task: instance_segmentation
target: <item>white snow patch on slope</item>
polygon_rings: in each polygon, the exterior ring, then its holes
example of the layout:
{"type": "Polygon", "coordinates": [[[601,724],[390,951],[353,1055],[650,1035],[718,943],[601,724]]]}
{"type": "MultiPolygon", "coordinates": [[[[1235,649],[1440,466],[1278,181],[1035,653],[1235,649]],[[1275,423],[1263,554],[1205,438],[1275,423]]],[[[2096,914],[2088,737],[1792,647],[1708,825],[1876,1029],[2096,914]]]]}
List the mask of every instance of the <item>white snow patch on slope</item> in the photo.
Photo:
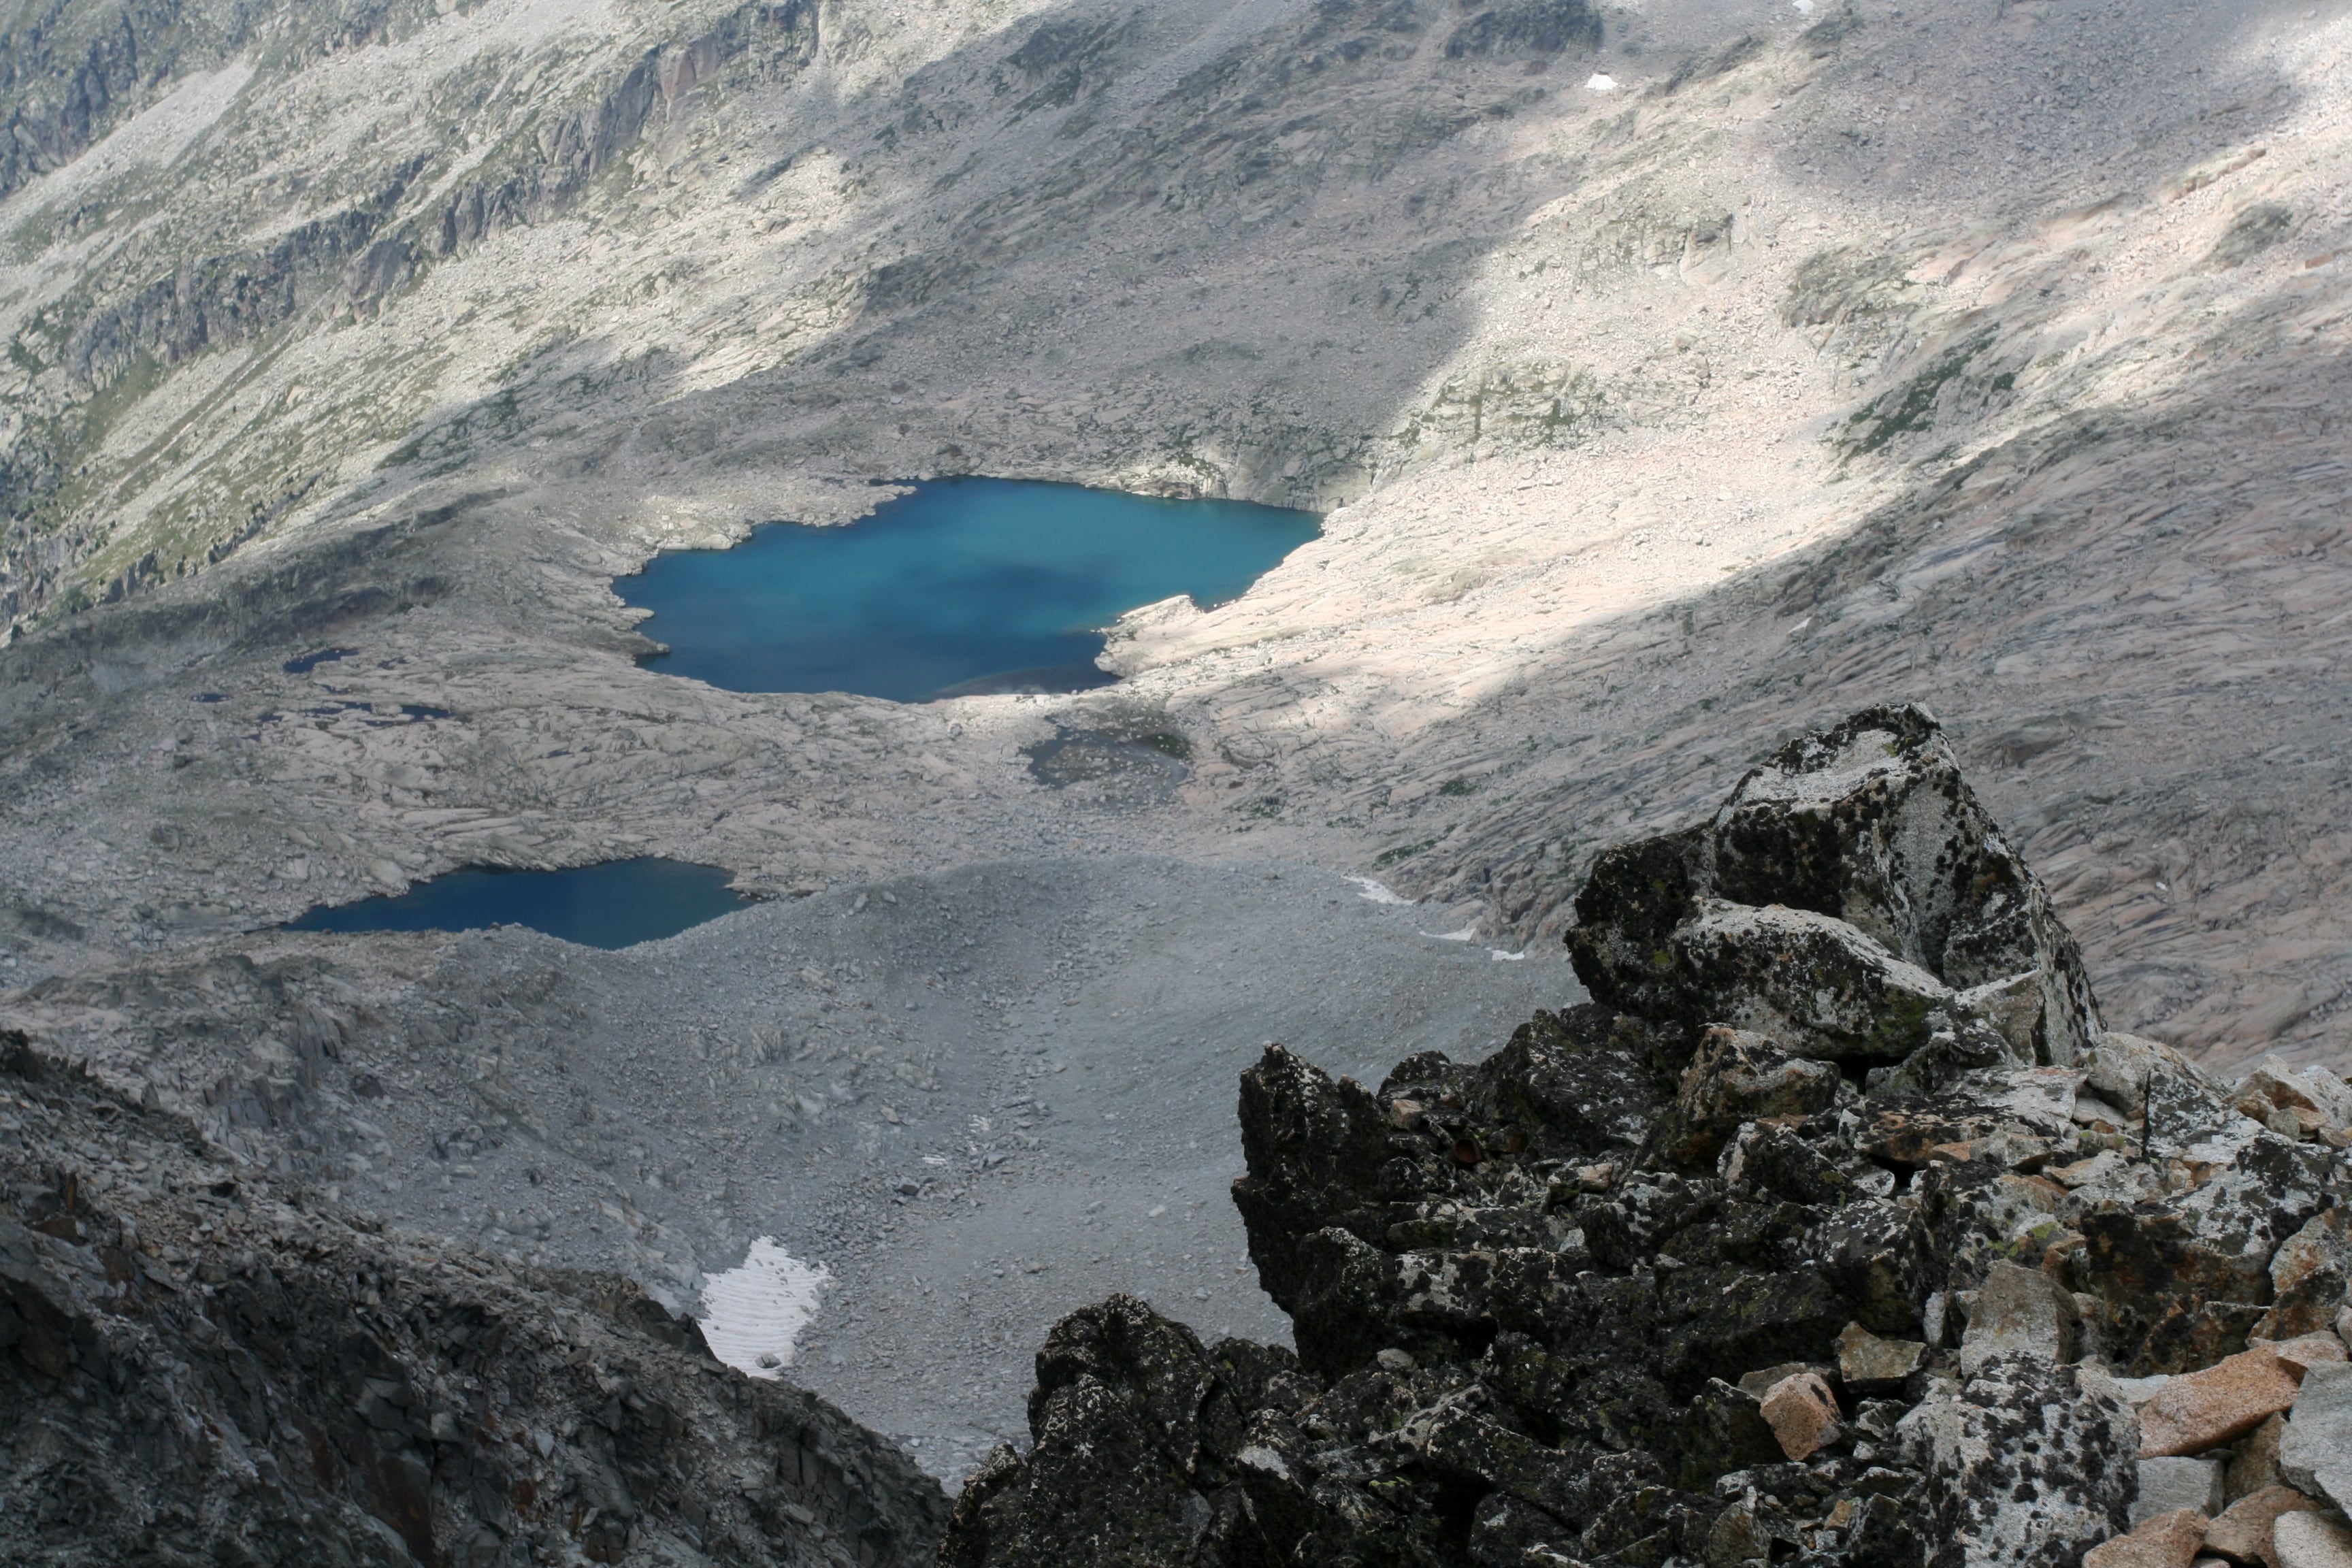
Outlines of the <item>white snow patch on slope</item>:
{"type": "Polygon", "coordinates": [[[1457,931],[1440,933],[1423,931],[1419,934],[1433,940],[1460,942],[1468,942],[1477,935],[1477,924],[1474,922],[1457,931]]]}
{"type": "Polygon", "coordinates": [[[1360,898],[1380,904],[1411,907],[1416,901],[1403,898],[1376,879],[1369,877],[1352,876],[1344,879],[1358,887],[1360,898]]]}
{"type": "Polygon", "coordinates": [[[741,1266],[707,1278],[701,1293],[708,1315],[701,1326],[706,1342],[718,1360],[755,1378],[775,1380],[793,1361],[798,1337],[818,1311],[820,1290],[834,1282],[824,1268],[793,1258],[768,1237],[753,1242],[741,1266]]]}

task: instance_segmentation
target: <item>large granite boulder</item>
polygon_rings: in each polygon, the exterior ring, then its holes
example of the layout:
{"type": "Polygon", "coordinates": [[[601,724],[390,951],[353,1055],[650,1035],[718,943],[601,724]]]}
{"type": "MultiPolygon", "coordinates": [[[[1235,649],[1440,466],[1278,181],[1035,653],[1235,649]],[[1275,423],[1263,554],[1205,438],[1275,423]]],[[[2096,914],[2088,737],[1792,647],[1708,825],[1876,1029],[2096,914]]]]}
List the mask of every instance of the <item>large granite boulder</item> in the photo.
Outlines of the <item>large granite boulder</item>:
{"type": "Polygon", "coordinates": [[[1904,1457],[1926,1475],[1927,1568],[2072,1568],[2088,1548],[2126,1530],[2137,1487],[2137,1429],[2117,1386],[2103,1373],[2028,1352],[1992,1359],[1963,1385],[1942,1386],[1901,1420],[1904,1457]]]}
{"type": "Polygon", "coordinates": [[[1838,1060],[1894,1064],[1929,1041],[1936,1016],[1962,1031],[1990,1029],[2019,1061],[2069,1064],[2096,1043],[2101,1026],[2079,952],[2042,886],[2008,845],[1965,783],[1934,719],[1915,705],[1868,710],[1827,731],[1791,742],[1746,776],[1709,820],[1680,832],[1605,851],[1576,901],[1577,922],[1569,938],[1578,974],[1597,1000],[1650,1018],[1756,1029],[1806,1055],[1838,1060]]]}

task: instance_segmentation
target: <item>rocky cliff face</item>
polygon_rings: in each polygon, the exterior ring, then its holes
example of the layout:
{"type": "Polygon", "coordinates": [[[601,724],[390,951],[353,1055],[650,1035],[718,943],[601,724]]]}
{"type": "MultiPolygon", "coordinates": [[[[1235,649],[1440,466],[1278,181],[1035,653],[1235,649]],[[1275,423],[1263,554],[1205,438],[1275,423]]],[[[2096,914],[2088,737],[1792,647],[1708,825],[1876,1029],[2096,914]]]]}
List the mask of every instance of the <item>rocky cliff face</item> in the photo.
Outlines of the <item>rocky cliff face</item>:
{"type": "Polygon", "coordinates": [[[1263,1284],[1295,1321],[1298,1352],[1198,1339],[1128,1297],[1070,1316],[1040,1352],[1029,1453],[999,1450],[959,1501],[942,1561],[958,1568],[1033,1563],[1627,1564],[1784,1563],[1878,1568],[2066,1568],[2161,1505],[2161,1529],[2197,1546],[2221,1504],[2277,1483],[2278,1425],[2310,1366],[2346,1356],[2329,1328],[2342,1300],[2350,1089],[2329,1074],[2265,1070],[2232,1095],[2169,1048],[2103,1028],[2071,942],[2034,878],[1991,827],[1924,711],[1874,709],[1781,750],[1700,826],[1609,851],[1580,897],[1570,947],[1597,1003],[1533,1019],[1484,1063],[1414,1056],[1372,1091],[1271,1047],[1241,1083],[1247,1173],[1234,1187],[1263,1284]],[[2188,1461],[2213,1483],[2193,1517],[2171,1512],[2188,1461]],[[2230,1404],[2257,1362],[2264,1393],[2230,1404]]]}
{"type": "Polygon", "coordinates": [[[516,1268],[487,1255],[387,1233],[297,1183],[274,1181],[200,1141],[184,1122],[126,1106],[76,1072],[43,1061],[16,1037],[0,1038],[0,1559],[29,1564],[196,1563],[475,1567],[552,1562],[899,1565],[927,1561],[947,1500],[903,1455],[809,1394],[742,1377],[709,1357],[697,1331],[614,1277],[516,1268]]]}

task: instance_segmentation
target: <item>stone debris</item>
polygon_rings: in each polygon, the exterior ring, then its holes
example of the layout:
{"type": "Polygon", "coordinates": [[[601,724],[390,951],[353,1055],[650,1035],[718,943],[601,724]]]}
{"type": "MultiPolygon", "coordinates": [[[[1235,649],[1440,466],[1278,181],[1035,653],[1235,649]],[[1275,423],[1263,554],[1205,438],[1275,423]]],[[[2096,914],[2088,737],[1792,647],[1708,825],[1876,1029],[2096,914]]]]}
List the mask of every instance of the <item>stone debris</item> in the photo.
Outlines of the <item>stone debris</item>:
{"type": "Polygon", "coordinates": [[[1873,1334],[1858,1323],[1850,1323],[1837,1339],[1838,1377],[1844,1388],[1857,1394],[1884,1394],[1895,1391],[1921,1368],[1927,1346],[1916,1341],[1887,1339],[1873,1334]]]}
{"type": "Polygon", "coordinates": [[[2004,1262],[1993,1262],[1978,1290],[1960,1347],[1962,1375],[1972,1375],[1996,1355],[2028,1354],[2060,1363],[2073,1360],[2080,1329],[2080,1311],[2071,1294],[2046,1274],[2004,1262]]]}
{"type": "Polygon", "coordinates": [[[2236,1446],[2237,1453],[2228,1462],[2225,1477],[2225,1498],[2231,1504],[2283,1481],[2284,1477],[2277,1465],[2278,1454],[2287,1423],[2284,1413],[2269,1417],[2236,1446]]]}
{"type": "MultiPolygon", "coordinates": [[[[2348,1363],[2325,1329],[2263,1338],[2280,1309],[2334,1323],[2329,1216],[2352,1192],[2332,1125],[2291,1137],[2174,1051],[2105,1030],[2037,883],[1987,822],[1924,712],[1877,709],[1784,748],[1705,826],[1610,850],[1581,894],[1571,953],[1601,1001],[1534,1016],[1484,1061],[1419,1051],[1370,1089],[1271,1045],[1241,1077],[1239,1214],[1258,1281],[1292,1322],[1297,1352],[1200,1337],[1127,1295],[1066,1315],[1038,1358],[1027,1450],[1002,1447],[972,1476],[944,1529],[947,1568],[1069,1561],[1074,1538],[1102,1562],[1250,1568],[1267,1563],[1737,1564],[1802,1556],[1810,1568],[2062,1568],[2181,1509],[2203,1516],[2276,1485],[2338,1502],[2348,1363]],[[1784,942],[1827,987],[1809,1002],[1775,968],[1784,942]],[[1665,955],[1651,976],[1623,965],[1643,950],[1665,955]]],[[[479,1405],[426,1402],[417,1442],[447,1443],[509,1497],[432,1494],[436,1553],[498,1563],[478,1530],[596,1531],[596,1552],[769,1552],[778,1517],[829,1543],[872,1530],[901,1559],[927,1555],[941,1502],[857,1445],[880,1444],[790,1388],[719,1368],[674,1310],[639,1291],[353,1228],[318,1263],[142,1144],[135,1183],[125,1128],[94,1113],[44,1140],[10,1200],[27,1232],[79,1247],[95,1233],[144,1279],[236,1289],[245,1254],[318,1318],[404,1303],[385,1345],[446,1382],[455,1352],[420,1327],[473,1310],[443,1291],[451,1269],[484,1280],[483,1309],[523,1336],[537,1392],[507,1388],[497,1465],[463,1446],[479,1405]],[[592,1425],[698,1479],[690,1492],[593,1490],[574,1464],[576,1510],[521,1520],[511,1482],[553,1488],[592,1425]],[[567,1290],[687,1362],[628,1362],[638,1409],[609,1377],[627,1348],[530,1315],[567,1290]],[[846,1478],[824,1504],[793,1488],[833,1484],[812,1458],[765,1483],[772,1395],[846,1478]],[[79,1141],[110,1149],[104,1201],[58,1177],[79,1141]],[[601,1382],[562,1383],[585,1348],[601,1382]]],[[[80,1434],[101,1476],[130,1474],[114,1414],[30,1384],[30,1416],[80,1434]]],[[[257,1342],[250,1351],[287,1409],[319,1409],[327,1370],[257,1342]]],[[[191,1518],[244,1520],[224,1471],[188,1471],[191,1518]]],[[[5,1519],[46,1517],[54,1472],[18,1466],[5,1519]]],[[[295,1491],[287,1529],[364,1530],[314,1490],[295,1491]]],[[[203,1125],[117,1098],[118,1112],[203,1144],[203,1125]]],[[[194,1356],[194,1323],[151,1313],[171,1358],[194,1356]]],[[[476,1181],[477,1140],[452,1139],[452,1179],[476,1181]]],[[[289,1176],[282,1207],[341,1213],[289,1176]]],[[[51,1355],[35,1332],[0,1352],[0,1366],[51,1355]]],[[[275,1420],[256,1419],[245,1441],[283,1447],[275,1420]]],[[[2109,1554],[2179,1553],[2169,1534],[2109,1554]]],[[[207,1525],[166,1544],[211,1553],[207,1525]]],[[[328,1048],[324,1025],[281,1052],[328,1048]]],[[[277,1181],[242,1165],[239,1193],[277,1181]]]]}
{"type": "Polygon", "coordinates": [[[2352,1235],[2347,1235],[2347,1223],[2352,1223],[2352,1210],[2336,1206],[2315,1215],[2281,1245],[2269,1265],[2273,1303],[2254,1331],[2261,1337],[2284,1340],[2313,1335],[2331,1335],[2338,1308],[2352,1282],[2352,1235]]]}
{"type": "Polygon", "coordinates": [[[2325,1499],[2341,1509],[2352,1503],[2352,1365],[2336,1363],[2314,1366],[2304,1379],[2278,1447],[2278,1468],[2285,1481],[2311,1497],[2325,1499]]]}
{"type": "Polygon", "coordinates": [[[1825,1568],[2070,1568],[2081,1562],[2186,1568],[2299,1385],[2341,1370],[2322,1344],[2252,1342],[2279,1248],[2347,1192],[2330,1143],[2273,1131],[2167,1047],[2106,1033],[2045,897],[1977,808],[1924,713],[1878,710],[1785,748],[1704,826],[1604,852],[1581,894],[1570,948],[1596,1003],[1533,1019],[1482,1063],[1418,1054],[1371,1089],[1270,1047],[1240,1087],[1245,1173],[1234,1186],[1261,1280],[1295,1322],[1297,1358],[1230,1341],[1204,1347],[1124,1298],[1069,1319],[1048,1342],[1026,1455],[1001,1448],[959,1501],[943,1560],[954,1568],[1038,1562],[1058,1520],[1082,1521],[1099,1562],[1160,1562],[1181,1533],[1191,1563],[1742,1563],[1793,1552],[1825,1568]]]}
{"type": "Polygon", "coordinates": [[[2282,1358],[2274,1345],[2259,1344],[2202,1371],[2173,1378],[2139,1409],[2142,1458],[2200,1454],[2251,1431],[2266,1418],[2296,1404],[2303,1378],[2296,1364],[2282,1358]]]}
{"type": "Polygon", "coordinates": [[[2305,1377],[2313,1367],[2345,1363],[2347,1358],[2345,1344],[2331,1331],[2306,1334],[2275,1344],[2275,1353],[2282,1364],[2299,1378],[2305,1377]]]}
{"type": "Polygon", "coordinates": [[[1836,1367],[1828,1364],[1817,1365],[1798,1363],[1786,1363],[1744,1373],[1738,1379],[1737,1387],[1759,1400],[1779,1384],[1797,1375],[1809,1373],[1825,1380],[1838,1375],[1836,1367]]]}
{"type": "Polygon", "coordinates": [[[1580,977],[1599,1002],[1649,1017],[1756,1029],[1796,1053],[1827,1060],[1896,1064],[1937,1039],[1935,1071],[2009,1060],[2073,1064],[2095,1042],[2095,1010],[2078,952],[2040,887],[1974,800],[1934,721],[1915,707],[1861,712],[1832,730],[1794,742],[1747,778],[1709,821],[1677,834],[1605,850],[1576,902],[1578,922],[1568,936],[1580,977]],[[1930,849],[1961,858],[1949,865],[1920,860],[1930,849]]]}
{"type": "Polygon", "coordinates": [[[2042,1357],[2021,1352],[1998,1358],[1963,1384],[1944,1384],[1901,1419],[1902,1456],[1925,1474],[1922,1500],[1936,1548],[1927,1560],[2016,1568],[2055,1568],[2124,1527],[2137,1478],[2130,1460],[2133,1418],[2108,1380],[2094,1369],[2054,1365],[2042,1357]]]}
{"type": "Polygon", "coordinates": [[[88,1077],[0,1033],[0,1188],[9,1205],[0,1215],[0,1560],[11,1563],[132,1562],[349,1564],[698,1562],[910,1568],[928,1560],[948,1508],[946,1497],[900,1450],[803,1390],[744,1377],[713,1360],[698,1329],[617,1276],[524,1267],[438,1238],[408,1235],[205,1144],[183,1120],[128,1105],[88,1077]]]}
{"type": "Polygon", "coordinates": [[[2273,1547],[2273,1528],[2278,1519],[2288,1512],[2317,1510],[2321,1505],[2294,1488],[2272,1484],[2236,1500],[2216,1516],[2206,1531],[2204,1548],[2209,1552],[2242,1565],[2260,1563],[2268,1568],[2279,1568],[2273,1547]]]}
{"type": "Polygon", "coordinates": [[[2179,1508],[2155,1514],[2137,1525],[2129,1533],[2114,1538],[2092,1549],[2083,1559],[2083,1568],[2190,1568],[2204,1542],[2209,1522],[2206,1513],[2193,1508],[2179,1508]]]}

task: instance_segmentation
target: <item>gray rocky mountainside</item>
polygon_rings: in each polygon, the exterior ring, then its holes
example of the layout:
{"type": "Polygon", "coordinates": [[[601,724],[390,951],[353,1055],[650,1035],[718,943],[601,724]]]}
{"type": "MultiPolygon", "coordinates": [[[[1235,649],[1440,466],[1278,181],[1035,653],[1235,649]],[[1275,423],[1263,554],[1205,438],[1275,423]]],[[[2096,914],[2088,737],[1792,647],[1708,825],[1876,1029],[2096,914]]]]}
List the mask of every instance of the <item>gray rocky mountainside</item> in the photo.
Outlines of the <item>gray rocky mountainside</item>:
{"type": "Polygon", "coordinates": [[[937,1485],[895,1448],[808,1394],[743,1378],[710,1359],[698,1331],[615,1277],[512,1269],[493,1258],[421,1245],[210,1151],[184,1124],[125,1105],[83,1075],[0,1036],[0,1163],[10,1215],[0,1218],[0,1551],[8,1563],[437,1565],[569,1561],[899,1564],[926,1563],[947,1503],[937,1485]]]}
{"type": "Polygon", "coordinates": [[[1696,826],[1611,847],[1577,894],[1569,945],[1592,1002],[1537,1015],[1483,1060],[1412,1054],[1373,1091],[1271,1044],[1241,1077],[1239,1212],[1257,1281],[1294,1324],[1296,1347],[1198,1334],[1125,1292],[1067,1314],[1037,1352],[1027,1444],[1002,1444],[948,1500],[903,1454],[820,1400],[713,1361],[698,1331],[620,1278],[542,1269],[400,1230],[249,1159],[12,1035],[3,1078],[10,1220],[0,1220],[0,1487],[11,1557],[41,1562],[828,1562],[992,1564],[1838,1565],[1857,1568],[2183,1568],[2200,1551],[2236,1568],[2316,1568],[2352,1550],[2352,1084],[2273,1057],[2231,1088],[2169,1047],[2108,1027],[2041,883],[1985,816],[1932,717],[1905,706],[1869,710],[1781,748],[1696,826]]]}
{"type": "Polygon", "coordinates": [[[32,0],[0,17],[0,1152],[5,1171],[0,1557],[41,1562],[917,1561],[1344,1562],[1953,1564],[2342,1568],[2339,1174],[2352,929],[2344,419],[2352,285],[2352,7],[2326,0],[32,0]],[[1232,603],[1143,605],[1108,627],[1103,688],[902,704],[842,693],[737,693],[668,675],[614,584],[664,551],[730,545],[761,521],[852,525],[908,482],[971,473],[1312,507],[1323,530],[1232,603]],[[528,931],[332,936],[282,922],[465,866],[545,870],[652,854],[725,868],[751,906],[667,941],[603,953],[528,931]],[[789,1363],[739,1376],[697,1347],[707,1288],[767,1237],[827,1279],[789,1363]]]}
{"type": "Polygon", "coordinates": [[[2346,973],[2341,388],[2347,23],[2339,5],[2021,3],[1342,0],[876,4],[58,4],[13,12],[0,52],[0,923],[30,974],[206,941],[464,863],[561,866],[646,849],[718,865],[775,894],[1034,852],[1075,836],[1152,853],[1226,845],[1361,869],[1476,911],[1491,936],[1550,933],[1596,847],[1698,810],[1720,766],[1871,701],[1924,700],[2049,879],[2119,1022],[2197,1052],[2327,1054],[2346,973]],[[609,584],[662,547],[726,542],[754,519],[849,520],[899,479],[973,471],[1328,508],[1326,533],[1231,605],[1139,610],[1114,635],[1120,685],[1078,699],[982,697],[912,710],[867,699],[727,694],[655,673],[609,584]],[[1022,752],[1063,726],[1183,732],[1198,763],[1161,808],[1111,819],[1030,777],[1022,752]]]}

